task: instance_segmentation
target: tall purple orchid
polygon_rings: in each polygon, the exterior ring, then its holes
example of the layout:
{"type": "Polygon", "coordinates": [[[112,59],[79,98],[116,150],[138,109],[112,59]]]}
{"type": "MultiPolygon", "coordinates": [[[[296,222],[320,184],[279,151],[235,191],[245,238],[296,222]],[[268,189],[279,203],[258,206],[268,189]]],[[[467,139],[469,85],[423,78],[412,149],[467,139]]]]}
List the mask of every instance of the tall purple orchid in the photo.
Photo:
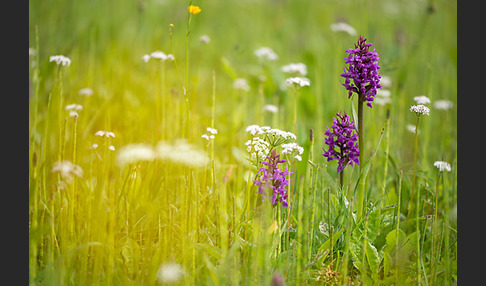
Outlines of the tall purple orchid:
{"type": "Polygon", "coordinates": [[[270,189],[272,190],[272,196],[271,201],[274,206],[280,202],[281,202],[283,207],[288,207],[289,205],[287,201],[288,195],[286,188],[289,185],[290,179],[286,179],[286,177],[289,173],[286,166],[285,170],[282,170],[276,165],[286,162],[286,160],[280,159],[280,155],[276,153],[275,149],[273,149],[271,155],[267,157],[267,161],[262,162],[265,166],[259,169],[256,175],[259,175],[259,179],[253,181],[258,187],[259,192],[263,198],[267,197],[266,191],[270,189]]]}
{"type": "Polygon", "coordinates": [[[327,158],[327,161],[338,160],[339,166],[338,164],[337,173],[342,172],[345,166],[355,164],[359,165],[359,150],[357,145],[358,135],[354,126],[354,122],[350,120],[350,116],[344,112],[343,114],[337,113],[337,117],[333,117],[333,124],[331,127],[332,131],[328,128],[324,132],[327,137],[324,142],[329,146],[328,150],[324,152],[323,156],[327,158]]]}
{"type": "Polygon", "coordinates": [[[360,36],[354,49],[347,49],[346,52],[349,53],[348,57],[344,58],[348,68],[340,75],[345,78],[345,82],[342,84],[348,91],[349,98],[352,96],[353,92],[359,95],[360,100],[367,101],[367,106],[372,107],[371,103],[374,99],[378,88],[381,88],[380,82],[381,76],[377,73],[380,68],[378,64],[379,57],[375,50],[369,52],[369,47],[373,45],[372,43],[366,43],[367,39],[360,36]]]}

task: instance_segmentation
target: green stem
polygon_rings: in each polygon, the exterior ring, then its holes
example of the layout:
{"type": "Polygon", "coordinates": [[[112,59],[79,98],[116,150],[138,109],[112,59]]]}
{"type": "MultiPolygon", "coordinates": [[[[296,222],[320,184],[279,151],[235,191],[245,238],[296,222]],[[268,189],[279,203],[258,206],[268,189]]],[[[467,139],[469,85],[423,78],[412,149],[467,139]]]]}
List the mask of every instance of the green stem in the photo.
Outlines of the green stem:
{"type": "MultiPolygon", "coordinates": [[[[358,102],[358,129],[359,163],[360,177],[362,173],[364,162],[364,151],[365,153],[364,143],[363,112],[364,96],[359,95],[358,102]]],[[[363,211],[365,183],[360,181],[358,192],[357,200],[358,205],[357,214],[358,220],[360,219],[363,211]]],[[[362,180],[362,177],[359,179],[362,180]]]]}

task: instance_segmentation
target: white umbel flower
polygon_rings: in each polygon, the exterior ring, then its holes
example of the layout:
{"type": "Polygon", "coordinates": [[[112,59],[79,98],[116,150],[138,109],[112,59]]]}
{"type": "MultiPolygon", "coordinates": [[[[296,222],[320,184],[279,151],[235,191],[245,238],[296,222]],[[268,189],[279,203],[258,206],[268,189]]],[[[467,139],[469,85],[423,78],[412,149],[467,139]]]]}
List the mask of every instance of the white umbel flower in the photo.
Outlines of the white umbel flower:
{"type": "Polygon", "coordinates": [[[415,100],[417,104],[421,104],[422,105],[431,103],[430,99],[426,96],[425,95],[422,95],[414,97],[414,101],[415,100]]]}
{"type": "Polygon", "coordinates": [[[245,144],[247,146],[247,150],[250,154],[252,160],[256,160],[258,158],[259,161],[264,161],[269,152],[270,144],[264,140],[258,137],[253,137],[252,139],[247,141],[245,144]]]}
{"type": "Polygon", "coordinates": [[[255,56],[256,56],[261,59],[272,61],[274,61],[278,59],[278,56],[271,48],[267,47],[262,47],[254,51],[255,56]]]}
{"type": "Polygon", "coordinates": [[[303,63],[293,63],[286,65],[281,68],[283,72],[292,74],[296,74],[302,76],[308,75],[307,74],[307,68],[305,64],[303,63]]]}
{"type": "Polygon", "coordinates": [[[429,115],[429,113],[430,109],[424,105],[422,104],[418,104],[420,105],[414,105],[410,107],[410,111],[414,112],[418,115],[423,115],[421,114],[429,115]]]}
{"type": "Polygon", "coordinates": [[[61,161],[55,162],[53,166],[51,171],[54,172],[59,172],[63,181],[70,184],[72,183],[74,176],[81,178],[82,178],[83,174],[83,171],[81,167],[67,160],[63,160],[65,161],[61,161]]]}
{"type": "Polygon", "coordinates": [[[209,162],[209,158],[205,152],[188,143],[186,139],[177,139],[173,144],[163,141],[159,142],[155,149],[156,155],[158,159],[173,162],[173,163],[185,165],[191,167],[203,167],[209,162]]]}
{"type": "Polygon", "coordinates": [[[301,159],[303,158],[299,155],[302,155],[304,151],[304,148],[298,145],[298,144],[294,142],[292,143],[286,143],[281,145],[281,146],[283,149],[281,153],[283,155],[290,154],[288,155],[292,156],[299,161],[303,160],[301,159]]]}
{"type": "Polygon", "coordinates": [[[150,55],[146,54],[142,57],[143,60],[145,60],[143,61],[147,63],[150,59],[150,55]]]}
{"type": "Polygon", "coordinates": [[[95,133],[95,136],[102,137],[103,137],[103,136],[107,138],[112,137],[113,137],[114,139],[115,135],[114,133],[110,131],[106,131],[100,130],[95,133]]]}
{"type": "Polygon", "coordinates": [[[206,44],[207,44],[211,41],[210,40],[209,36],[205,35],[201,35],[199,39],[201,43],[206,44]]]}
{"type": "Polygon", "coordinates": [[[233,87],[238,90],[249,91],[250,89],[250,87],[246,79],[242,78],[236,78],[233,83],[233,87]]]}
{"type": "Polygon", "coordinates": [[[81,105],[77,104],[69,104],[71,105],[67,105],[65,108],[66,111],[70,111],[72,110],[76,111],[80,111],[84,108],[81,105]]]}
{"type": "Polygon", "coordinates": [[[55,56],[50,56],[50,58],[49,62],[54,62],[58,65],[66,66],[70,66],[71,62],[71,59],[62,55],[53,55],[55,56]]]}
{"type": "Polygon", "coordinates": [[[285,79],[285,82],[287,86],[296,85],[301,87],[306,86],[310,86],[310,81],[308,78],[302,77],[293,77],[285,79]]]}
{"type": "Polygon", "coordinates": [[[246,132],[249,132],[252,136],[259,135],[264,133],[264,131],[260,126],[256,125],[251,125],[246,128],[246,132]]]}
{"type": "Polygon", "coordinates": [[[444,170],[448,172],[452,171],[451,170],[451,167],[449,163],[444,161],[436,161],[435,163],[434,161],[434,166],[438,168],[439,170],[439,172],[443,172],[444,170]]]}
{"type": "Polygon", "coordinates": [[[263,107],[264,110],[269,112],[272,113],[277,113],[278,111],[278,107],[274,105],[268,104],[263,107]]]}
{"type": "Polygon", "coordinates": [[[117,153],[116,161],[118,165],[122,167],[127,164],[130,164],[138,162],[152,161],[156,158],[156,154],[153,147],[147,144],[141,143],[137,143],[135,144],[131,144],[121,147],[117,153]]]}
{"type": "Polygon", "coordinates": [[[78,93],[81,96],[89,96],[93,95],[93,90],[90,88],[83,88],[79,90],[78,93]]]}
{"type": "Polygon", "coordinates": [[[454,104],[453,103],[452,101],[448,100],[438,100],[434,102],[434,106],[436,109],[443,110],[447,110],[452,108],[454,104]]]}
{"type": "Polygon", "coordinates": [[[165,263],[160,266],[157,272],[157,279],[160,283],[164,283],[168,284],[175,283],[179,282],[183,277],[184,275],[184,271],[181,265],[180,265],[176,263],[169,262],[171,263],[165,263]]]}
{"type": "Polygon", "coordinates": [[[154,51],[156,52],[152,52],[150,56],[151,57],[155,59],[158,59],[164,61],[167,59],[167,55],[161,51],[154,51]]]}
{"type": "Polygon", "coordinates": [[[347,33],[352,36],[354,36],[356,35],[356,31],[353,27],[346,23],[342,22],[337,22],[339,23],[335,23],[331,24],[331,29],[333,32],[337,32],[342,31],[347,33]]]}

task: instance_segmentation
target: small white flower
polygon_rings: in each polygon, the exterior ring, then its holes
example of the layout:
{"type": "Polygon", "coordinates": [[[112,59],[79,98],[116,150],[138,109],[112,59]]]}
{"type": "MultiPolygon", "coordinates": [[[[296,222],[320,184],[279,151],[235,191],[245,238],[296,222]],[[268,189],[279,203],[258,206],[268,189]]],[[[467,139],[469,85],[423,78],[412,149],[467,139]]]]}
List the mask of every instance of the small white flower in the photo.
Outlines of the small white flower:
{"type": "Polygon", "coordinates": [[[295,159],[299,161],[302,161],[302,157],[299,155],[295,155],[294,158],[295,159]]]}
{"type": "Polygon", "coordinates": [[[233,83],[233,87],[238,90],[249,91],[250,89],[250,87],[246,79],[240,78],[236,78],[233,83]]]}
{"type": "Polygon", "coordinates": [[[73,110],[70,110],[69,113],[69,117],[76,117],[77,118],[79,116],[77,112],[73,110]]]}
{"type": "Polygon", "coordinates": [[[261,59],[266,59],[272,61],[274,61],[278,59],[278,56],[271,48],[267,47],[262,47],[254,51],[255,56],[256,56],[261,59]]]}
{"type": "Polygon", "coordinates": [[[141,58],[145,61],[143,62],[148,62],[150,59],[150,55],[146,54],[141,58]]]}
{"type": "Polygon", "coordinates": [[[204,138],[209,141],[210,139],[208,135],[206,134],[201,135],[202,138],[204,138]]]}
{"type": "Polygon", "coordinates": [[[176,263],[163,263],[159,268],[157,272],[157,280],[161,283],[165,283],[169,284],[179,282],[182,278],[184,276],[184,272],[182,266],[176,263]]]}
{"type": "Polygon", "coordinates": [[[382,87],[387,88],[391,87],[392,83],[391,78],[388,76],[382,76],[379,83],[382,87]]]}
{"type": "MultiPolygon", "coordinates": [[[[407,130],[413,133],[415,133],[416,127],[416,126],[411,124],[407,124],[406,126],[407,130]]],[[[420,130],[417,132],[420,133],[420,130]]]]}
{"type": "Polygon", "coordinates": [[[174,61],[175,59],[174,55],[172,54],[168,54],[167,56],[167,60],[170,61],[174,61]]]}
{"type": "Polygon", "coordinates": [[[373,101],[373,103],[375,103],[379,105],[383,105],[390,104],[391,102],[391,98],[387,97],[375,97],[373,101]]]}
{"type": "Polygon", "coordinates": [[[54,62],[58,65],[66,66],[70,66],[71,62],[72,61],[68,58],[62,55],[53,55],[55,56],[50,56],[50,58],[49,62],[54,62]]]}
{"type": "Polygon", "coordinates": [[[452,101],[448,100],[438,100],[434,102],[434,106],[436,109],[443,110],[447,110],[452,108],[454,104],[453,103],[452,101]]]}
{"type": "Polygon", "coordinates": [[[69,184],[71,184],[74,177],[75,176],[81,178],[82,178],[83,174],[83,171],[81,167],[72,163],[71,161],[65,160],[66,161],[61,161],[55,162],[53,166],[51,171],[54,172],[59,172],[63,180],[69,184]]]}
{"type": "Polygon", "coordinates": [[[418,115],[423,115],[421,114],[429,115],[429,113],[430,109],[424,105],[420,104],[418,105],[414,105],[410,107],[410,111],[413,112],[414,112],[418,115]]]}
{"type": "Polygon", "coordinates": [[[422,105],[427,104],[431,102],[429,98],[427,96],[423,95],[419,96],[414,97],[414,101],[415,100],[417,104],[421,104],[422,105]]]}
{"type": "Polygon", "coordinates": [[[376,95],[379,96],[386,97],[390,97],[391,93],[389,90],[385,89],[377,89],[377,91],[376,95]]]}
{"type": "Polygon", "coordinates": [[[217,134],[217,129],[216,129],[209,127],[208,126],[207,131],[212,134],[217,134]]]}
{"type": "Polygon", "coordinates": [[[444,161],[436,161],[435,163],[434,161],[434,166],[438,168],[439,170],[439,172],[443,172],[445,169],[448,173],[449,172],[451,171],[451,167],[449,163],[444,161]]]}
{"type": "Polygon", "coordinates": [[[293,85],[297,85],[301,87],[306,86],[310,86],[310,81],[308,78],[302,77],[290,77],[292,78],[287,78],[285,81],[286,85],[290,86],[293,85]]]}
{"type": "Polygon", "coordinates": [[[260,126],[256,125],[251,125],[246,128],[246,132],[248,132],[253,136],[263,134],[264,132],[260,126]]]}
{"type": "Polygon", "coordinates": [[[115,151],[115,146],[111,145],[107,148],[110,149],[108,150],[115,151]]]}
{"type": "Polygon", "coordinates": [[[93,145],[88,148],[90,149],[97,149],[98,148],[98,144],[94,143],[93,145]]]}
{"type": "Polygon", "coordinates": [[[349,34],[349,35],[354,36],[356,35],[356,31],[353,27],[346,23],[342,22],[337,22],[339,23],[335,23],[331,24],[331,30],[334,32],[343,31],[349,34]]]}
{"type": "Polygon", "coordinates": [[[270,144],[264,140],[258,137],[253,137],[252,139],[247,141],[245,144],[247,146],[247,150],[251,155],[251,159],[256,161],[257,157],[260,161],[265,160],[266,157],[269,152],[269,150],[270,144]]]}
{"type": "Polygon", "coordinates": [[[102,136],[109,138],[109,137],[113,137],[114,139],[115,135],[113,132],[100,130],[95,133],[95,136],[104,137],[102,136]]]}
{"type": "Polygon", "coordinates": [[[76,104],[69,104],[71,105],[67,105],[65,108],[66,111],[70,111],[72,110],[76,111],[80,111],[84,108],[80,105],[76,104]]]}
{"type": "Polygon", "coordinates": [[[207,44],[211,41],[210,40],[209,36],[205,35],[202,35],[199,39],[201,43],[207,44]]]}
{"type": "Polygon", "coordinates": [[[295,153],[299,155],[302,155],[304,151],[304,148],[298,145],[298,144],[294,142],[292,143],[286,143],[281,145],[281,146],[283,149],[281,153],[282,155],[289,154],[293,154],[295,153]]]}
{"type": "Polygon", "coordinates": [[[269,104],[264,106],[264,110],[272,113],[277,113],[278,111],[278,107],[274,105],[269,104]]]}
{"type": "Polygon", "coordinates": [[[89,88],[83,88],[79,90],[78,93],[81,96],[89,96],[93,95],[93,90],[89,88]]]}
{"type": "Polygon", "coordinates": [[[149,55],[153,58],[158,59],[165,61],[167,59],[167,55],[161,51],[156,51],[150,54],[152,55],[149,55]]]}
{"type": "Polygon", "coordinates": [[[282,71],[286,73],[297,74],[301,76],[303,76],[307,75],[307,68],[305,64],[303,63],[293,63],[283,66],[282,67],[282,71]]]}

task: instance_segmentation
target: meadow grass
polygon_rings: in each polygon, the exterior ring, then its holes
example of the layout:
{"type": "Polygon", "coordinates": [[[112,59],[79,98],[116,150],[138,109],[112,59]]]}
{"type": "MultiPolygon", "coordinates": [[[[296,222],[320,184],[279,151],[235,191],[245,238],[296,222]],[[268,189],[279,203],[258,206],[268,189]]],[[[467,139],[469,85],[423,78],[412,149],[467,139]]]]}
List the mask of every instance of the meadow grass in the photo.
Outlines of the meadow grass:
{"type": "MultiPolygon", "coordinates": [[[[451,285],[457,282],[457,84],[456,1],[165,1],[29,1],[29,131],[29,285],[277,285],[280,278],[287,285],[451,285]],[[356,120],[358,107],[356,95],[349,99],[340,76],[345,66],[346,49],[353,48],[360,34],[367,38],[379,54],[380,74],[390,79],[391,103],[363,107],[365,141],[360,166],[348,166],[340,179],[336,161],[327,162],[324,154],[324,130],[332,125],[332,117],[344,110],[356,120]],[[253,137],[245,129],[252,124],[293,132],[304,150],[301,161],[282,155],[290,172],[288,190],[290,209],[263,199],[254,182],[262,160],[253,161],[245,143],[253,137]],[[286,64],[304,62],[311,85],[288,89],[283,83],[290,75],[280,69],[286,64]],[[420,125],[412,133],[406,126],[419,124],[416,115],[409,110],[418,94],[430,98],[430,115],[420,116],[420,125]],[[278,60],[264,60],[253,53],[261,47],[270,47],[278,56],[278,60]],[[346,22],[356,30],[356,35],[331,30],[332,23],[346,22]],[[174,60],[141,59],[157,50],[174,56],[174,60]],[[63,55],[72,60],[70,66],[61,66],[49,61],[51,55],[63,55]],[[449,99],[454,105],[449,111],[434,108],[435,101],[449,99]],[[450,162],[452,170],[440,172],[434,165],[437,160],[450,162]],[[65,107],[72,103],[83,106],[74,117],[65,107]],[[245,79],[249,90],[235,88],[235,79],[245,79]],[[201,13],[189,14],[189,4],[201,6],[201,13]],[[276,113],[264,110],[267,103],[279,107],[276,113]],[[114,136],[96,136],[98,131],[113,132],[114,136]],[[84,88],[92,89],[92,96],[79,93],[84,88]],[[218,129],[211,140],[208,127],[218,129]],[[200,40],[206,34],[210,42],[200,40]]],[[[275,151],[283,152],[279,143],[275,151]]]]}

